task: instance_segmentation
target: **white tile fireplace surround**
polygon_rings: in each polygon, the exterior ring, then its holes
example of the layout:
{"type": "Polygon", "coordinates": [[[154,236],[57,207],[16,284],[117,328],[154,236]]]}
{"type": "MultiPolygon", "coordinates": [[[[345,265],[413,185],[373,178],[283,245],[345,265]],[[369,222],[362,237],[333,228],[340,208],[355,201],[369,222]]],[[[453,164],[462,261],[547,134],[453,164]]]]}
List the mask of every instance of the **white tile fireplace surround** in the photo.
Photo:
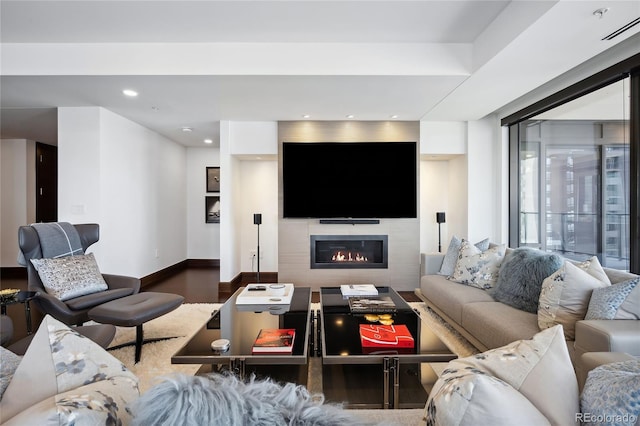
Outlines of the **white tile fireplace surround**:
{"type": "Polygon", "coordinates": [[[280,282],[291,282],[298,286],[308,286],[315,290],[323,286],[337,286],[342,284],[369,283],[382,286],[391,286],[397,290],[412,291],[418,286],[420,265],[419,244],[419,232],[417,232],[417,219],[393,219],[381,220],[379,224],[350,225],[328,224],[320,224],[318,220],[288,220],[280,220],[279,231],[279,267],[278,274],[280,282]],[[347,249],[340,254],[346,257],[342,262],[332,262],[325,260],[320,267],[312,267],[312,243],[321,240],[330,241],[329,248],[347,249]],[[371,239],[381,241],[386,239],[386,268],[382,262],[374,266],[364,266],[362,261],[355,261],[356,256],[366,257],[368,261],[376,260],[376,254],[367,254],[353,249],[350,244],[355,243],[366,246],[371,239]],[[348,260],[348,251],[351,251],[351,261],[348,260]]]}
{"type": "Polygon", "coordinates": [[[380,219],[379,224],[334,224],[320,223],[320,219],[297,219],[283,218],[282,213],[283,200],[282,185],[282,142],[331,142],[420,141],[420,126],[418,121],[385,122],[361,121],[316,122],[315,121],[278,122],[279,182],[278,195],[279,211],[278,234],[278,277],[281,282],[290,282],[297,286],[307,286],[317,291],[321,286],[338,286],[342,284],[369,283],[382,286],[389,286],[400,291],[412,291],[419,287],[420,269],[420,224],[418,218],[398,219],[380,219]],[[386,235],[388,239],[387,250],[387,268],[311,268],[310,239],[312,235],[386,235]]]}

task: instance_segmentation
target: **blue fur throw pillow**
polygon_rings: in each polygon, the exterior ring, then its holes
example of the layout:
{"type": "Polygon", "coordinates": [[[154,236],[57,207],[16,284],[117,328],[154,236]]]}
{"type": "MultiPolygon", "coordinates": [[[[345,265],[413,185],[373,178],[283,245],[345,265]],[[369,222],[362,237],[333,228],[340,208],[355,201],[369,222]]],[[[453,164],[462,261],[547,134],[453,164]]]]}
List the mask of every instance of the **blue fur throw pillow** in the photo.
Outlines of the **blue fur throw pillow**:
{"type": "Polygon", "coordinates": [[[506,256],[501,266],[495,290],[492,295],[495,300],[527,312],[537,313],[541,287],[544,279],[551,275],[561,267],[564,261],[561,256],[526,247],[518,247],[506,256]]]}
{"type": "Polygon", "coordinates": [[[371,425],[338,405],[324,404],[323,394],[311,395],[304,386],[288,383],[281,384],[268,379],[256,380],[254,375],[246,383],[231,375],[211,374],[207,377],[176,374],[170,376],[147,391],[129,407],[133,417],[132,426],[189,426],[212,425],[238,426],[253,425],[266,425],[327,426],[339,425],[352,426],[371,425]]]}

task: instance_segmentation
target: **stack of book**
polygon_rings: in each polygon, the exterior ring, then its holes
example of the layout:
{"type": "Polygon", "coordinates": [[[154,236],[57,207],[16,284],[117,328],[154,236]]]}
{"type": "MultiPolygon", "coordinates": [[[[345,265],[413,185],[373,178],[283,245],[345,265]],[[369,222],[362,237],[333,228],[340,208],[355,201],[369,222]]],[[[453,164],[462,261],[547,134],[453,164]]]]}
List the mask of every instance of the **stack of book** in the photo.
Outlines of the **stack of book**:
{"type": "Polygon", "coordinates": [[[396,312],[396,306],[390,296],[380,296],[376,297],[349,297],[349,306],[352,313],[391,313],[396,312]]]}
{"type": "Polygon", "coordinates": [[[349,284],[340,286],[341,292],[343,297],[360,296],[374,296],[378,295],[378,290],[374,285],[370,284],[349,284]]]}
{"type": "Polygon", "coordinates": [[[252,348],[252,354],[292,354],[295,335],[295,329],[261,329],[256,339],[252,348]]]}
{"type": "Polygon", "coordinates": [[[392,350],[398,353],[403,353],[412,352],[415,344],[414,339],[406,325],[388,325],[360,324],[359,329],[362,348],[364,353],[369,353],[387,350],[392,350]]]}

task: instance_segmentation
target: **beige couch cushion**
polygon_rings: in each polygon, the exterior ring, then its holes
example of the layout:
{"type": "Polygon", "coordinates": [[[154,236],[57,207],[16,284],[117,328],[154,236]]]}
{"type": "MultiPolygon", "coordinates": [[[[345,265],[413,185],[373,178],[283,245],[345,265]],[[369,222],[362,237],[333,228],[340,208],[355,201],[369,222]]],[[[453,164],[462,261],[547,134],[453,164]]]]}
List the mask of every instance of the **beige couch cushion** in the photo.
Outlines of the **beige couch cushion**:
{"type": "Polygon", "coordinates": [[[589,352],[624,352],[636,356],[640,356],[640,346],[638,343],[638,336],[640,336],[640,321],[636,320],[584,320],[576,323],[576,338],[575,343],[576,355],[580,356],[584,353],[589,352]]]}
{"type": "Polygon", "coordinates": [[[462,308],[462,320],[461,324],[467,331],[488,348],[497,348],[518,340],[531,338],[540,331],[538,326],[537,315],[519,310],[499,302],[480,302],[465,304],[462,308]]]}
{"type": "Polygon", "coordinates": [[[421,277],[421,289],[422,295],[428,299],[453,320],[462,325],[462,309],[464,304],[471,302],[492,302],[493,298],[484,290],[453,282],[447,279],[447,277],[438,275],[429,275],[421,277]]]}

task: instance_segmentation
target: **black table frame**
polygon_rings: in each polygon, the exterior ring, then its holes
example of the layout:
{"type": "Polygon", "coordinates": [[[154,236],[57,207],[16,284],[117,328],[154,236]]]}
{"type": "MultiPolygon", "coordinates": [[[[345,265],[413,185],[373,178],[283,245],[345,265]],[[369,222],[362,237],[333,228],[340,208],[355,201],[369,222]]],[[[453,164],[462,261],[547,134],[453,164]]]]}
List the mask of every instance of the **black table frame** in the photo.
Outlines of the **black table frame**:
{"type": "MultiPolygon", "coordinates": [[[[293,298],[288,311],[278,315],[284,328],[296,328],[296,340],[294,340],[294,352],[290,355],[262,354],[251,354],[249,349],[242,351],[237,351],[238,345],[237,340],[229,335],[232,319],[240,311],[248,308],[236,304],[236,298],[245,287],[241,287],[227,300],[219,310],[212,313],[212,317],[201,327],[191,339],[172,356],[171,364],[197,364],[210,365],[212,370],[224,365],[241,379],[245,378],[248,365],[257,366],[308,366],[308,356],[313,353],[313,343],[310,337],[314,335],[312,318],[311,301],[311,289],[304,287],[295,287],[293,298]],[[227,352],[215,352],[210,347],[211,341],[225,337],[231,341],[231,349],[227,352]],[[294,316],[293,323],[286,322],[294,316]]],[[[263,312],[268,316],[269,307],[265,305],[263,312]]],[[[258,309],[252,305],[251,310],[258,309]]]]}
{"type": "Polygon", "coordinates": [[[323,367],[332,365],[353,366],[380,365],[382,370],[382,409],[401,408],[400,393],[400,379],[401,365],[418,365],[422,363],[447,362],[457,357],[423,324],[420,317],[394,289],[389,287],[377,287],[380,296],[390,296],[396,304],[396,311],[393,316],[396,323],[407,325],[415,340],[416,349],[415,353],[379,354],[366,354],[362,352],[357,324],[368,324],[363,314],[351,314],[347,299],[342,297],[339,288],[329,287],[321,287],[320,292],[320,310],[317,314],[317,339],[319,343],[318,353],[322,358],[323,367]],[[434,348],[417,349],[421,347],[420,337],[427,332],[429,339],[437,343],[434,348]],[[332,327],[331,323],[340,324],[332,327]]]}
{"type": "Polygon", "coordinates": [[[7,301],[0,303],[0,315],[7,315],[7,306],[12,304],[19,303],[24,304],[26,325],[27,334],[29,335],[32,334],[32,324],[30,302],[32,300],[37,296],[38,292],[34,291],[19,291],[13,300],[7,301]]]}

